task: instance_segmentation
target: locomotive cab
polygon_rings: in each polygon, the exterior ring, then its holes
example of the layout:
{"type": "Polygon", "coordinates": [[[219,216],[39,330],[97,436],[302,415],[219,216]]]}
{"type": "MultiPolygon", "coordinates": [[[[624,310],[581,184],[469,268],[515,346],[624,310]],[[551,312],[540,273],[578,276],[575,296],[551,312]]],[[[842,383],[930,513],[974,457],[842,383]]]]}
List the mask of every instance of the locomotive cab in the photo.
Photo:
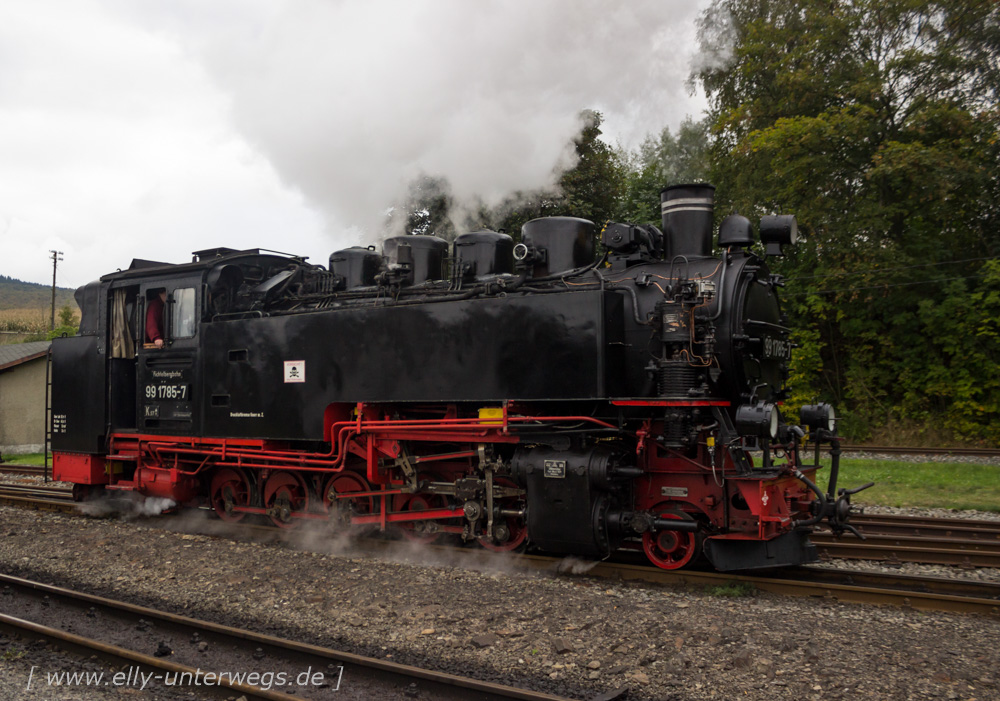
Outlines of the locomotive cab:
{"type": "MultiPolygon", "coordinates": [[[[212,290],[220,288],[214,257],[222,252],[231,256],[239,252],[213,248],[211,257],[180,266],[135,259],[128,270],[110,275],[79,289],[76,296],[83,315],[78,336],[55,339],[52,346],[53,478],[78,484],[77,495],[87,494],[90,487],[134,489],[140,474],[138,436],[149,435],[188,436],[202,433],[200,325],[212,316],[208,306],[212,290]],[[151,342],[146,324],[155,323],[162,338],[162,347],[151,342]],[[155,320],[146,314],[161,296],[165,298],[155,320]],[[115,450],[109,445],[113,436],[117,437],[115,450]]],[[[184,489],[161,486],[151,493],[168,497],[193,497],[197,485],[190,479],[184,489]]],[[[260,271],[260,256],[253,250],[249,272],[260,271]]],[[[272,266],[286,261],[268,259],[272,266]]],[[[232,272],[223,278],[232,281],[232,272]]]]}

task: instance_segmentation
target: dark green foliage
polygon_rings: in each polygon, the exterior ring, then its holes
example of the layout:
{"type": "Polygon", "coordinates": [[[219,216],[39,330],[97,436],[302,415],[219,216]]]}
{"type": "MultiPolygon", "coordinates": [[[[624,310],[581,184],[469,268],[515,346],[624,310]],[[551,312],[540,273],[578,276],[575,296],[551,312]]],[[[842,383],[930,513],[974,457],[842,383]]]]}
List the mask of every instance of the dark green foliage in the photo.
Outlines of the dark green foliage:
{"type": "Polygon", "coordinates": [[[954,434],[994,444],[1000,443],[1000,340],[1000,261],[992,260],[979,270],[980,278],[953,280],[944,285],[944,293],[937,299],[925,299],[918,303],[915,322],[921,334],[935,340],[922,352],[910,347],[904,355],[906,365],[900,383],[904,391],[901,404],[905,410],[925,421],[939,419],[954,434]]]}
{"type": "Polygon", "coordinates": [[[66,304],[58,310],[58,316],[61,326],[72,326],[74,327],[78,325],[76,319],[76,312],[70,305],[66,304]]]}
{"type": "Polygon", "coordinates": [[[603,118],[600,113],[588,110],[581,113],[581,132],[572,140],[576,159],[574,166],[562,173],[553,188],[515,193],[496,206],[491,207],[481,204],[470,212],[457,212],[448,182],[444,179],[424,176],[410,185],[410,195],[401,212],[392,216],[406,216],[405,232],[416,234],[432,234],[450,239],[462,232],[485,228],[506,231],[517,238],[524,223],[537,217],[566,215],[587,218],[601,226],[617,216],[624,177],[624,169],[617,153],[600,138],[603,118]]]}
{"type": "Polygon", "coordinates": [[[743,598],[756,596],[758,591],[755,585],[750,582],[744,582],[733,581],[723,584],[715,585],[707,587],[705,591],[709,596],[728,598],[743,598]]]}
{"type": "Polygon", "coordinates": [[[580,135],[574,140],[577,164],[561,176],[560,183],[561,198],[557,205],[561,214],[582,217],[593,221],[601,228],[616,216],[623,178],[622,167],[614,151],[607,143],[600,139],[603,117],[599,112],[585,111],[581,117],[583,125],[580,135]]]}
{"type": "Polygon", "coordinates": [[[577,216],[593,221],[600,227],[610,221],[629,221],[639,223],[658,223],[660,219],[660,189],[669,184],[705,181],[708,176],[709,143],[706,123],[685,119],[675,136],[667,127],[657,137],[649,136],[637,151],[616,150],[601,139],[603,118],[599,112],[586,110],[581,113],[581,129],[573,141],[575,164],[560,174],[554,187],[525,192],[516,192],[492,208],[481,203],[470,211],[457,211],[449,183],[444,178],[422,177],[412,183],[407,201],[389,217],[405,217],[404,232],[453,238],[456,234],[483,228],[506,231],[517,239],[524,223],[532,219],[548,216],[577,216]]]}
{"type": "Polygon", "coordinates": [[[58,310],[58,315],[59,325],[47,334],[45,340],[51,340],[58,337],[76,335],[78,330],[79,324],[75,310],[67,305],[58,310]]]}
{"type": "Polygon", "coordinates": [[[841,428],[856,438],[900,416],[920,421],[943,422],[956,438],[1000,441],[1000,411],[993,400],[1000,385],[996,343],[987,317],[997,293],[996,274],[984,259],[1000,255],[1000,192],[996,177],[1000,163],[997,102],[1000,47],[1000,11],[995,3],[972,0],[921,2],[914,0],[835,2],[816,0],[716,0],[702,19],[702,46],[718,56],[733,41],[731,60],[699,73],[710,100],[712,181],[719,186],[720,214],[735,210],[749,216],[780,212],[796,213],[805,239],[777,268],[791,278],[786,297],[793,327],[801,330],[794,370],[796,404],[815,397],[830,400],[849,410],[841,428]]]}
{"type": "Polygon", "coordinates": [[[54,330],[50,331],[41,339],[31,339],[34,340],[50,340],[65,336],[75,336],[78,330],[78,326],[72,325],[66,326],[57,326],[54,330]]]}
{"type": "Polygon", "coordinates": [[[635,154],[624,154],[621,159],[628,163],[620,215],[622,219],[636,223],[660,222],[660,192],[665,186],[684,183],[707,182],[709,175],[709,150],[707,126],[705,121],[696,122],[687,117],[675,137],[667,126],[656,139],[649,135],[635,154]]]}
{"type": "Polygon", "coordinates": [[[449,185],[446,179],[423,176],[411,183],[409,196],[405,206],[406,217],[405,234],[435,235],[448,240],[454,239],[456,232],[448,213],[453,203],[449,185]]]}
{"type": "Polygon", "coordinates": [[[522,224],[535,218],[547,216],[577,216],[594,221],[599,228],[617,217],[624,178],[625,168],[619,155],[607,143],[600,139],[603,116],[598,112],[587,110],[581,113],[581,131],[573,141],[576,164],[561,175],[555,188],[514,194],[498,206],[483,212],[484,220],[491,229],[504,230],[519,239],[522,224]]]}

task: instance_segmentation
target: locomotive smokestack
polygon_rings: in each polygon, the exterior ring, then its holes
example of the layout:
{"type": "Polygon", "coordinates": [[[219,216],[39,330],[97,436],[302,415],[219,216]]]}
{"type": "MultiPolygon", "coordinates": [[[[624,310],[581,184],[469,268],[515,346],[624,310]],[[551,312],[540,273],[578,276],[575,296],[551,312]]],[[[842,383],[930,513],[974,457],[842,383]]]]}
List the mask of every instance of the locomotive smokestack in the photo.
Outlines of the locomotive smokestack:
{"type": "Polygon", "coordinates": [[[709,184],[683,184],[665,188],[661,192],[661,206],[663,231],[666,244],[666,260],[671,261],[675,256],[683,255],[689,258],[710,256],[714,211],[714,186],[709,184]]]}

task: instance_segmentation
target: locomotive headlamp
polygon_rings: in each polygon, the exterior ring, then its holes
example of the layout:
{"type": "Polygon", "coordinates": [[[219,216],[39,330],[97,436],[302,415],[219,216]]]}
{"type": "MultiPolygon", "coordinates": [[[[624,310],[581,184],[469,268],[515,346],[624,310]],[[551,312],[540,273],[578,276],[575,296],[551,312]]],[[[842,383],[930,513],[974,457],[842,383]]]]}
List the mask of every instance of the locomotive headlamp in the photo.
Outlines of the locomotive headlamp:
{"type": "Polygon", "coordinates": [[[798,239],[797,221],[793,215],[771,215],[762,217],[760,224],[760,237],[766,248],[766,256],[784,256],[783,245],[794,245],[798,239]]]}
{"type": "Polygon", "coordinates": [[[776,406],[770,403],[760,402],[753,405],[746,404],[742,405],[737,409],[735,421],[737,429],[744,434],[750,434],[765,438],[775,438],[778,432],[779,416],[776,406]]]}
{"type": "Polygon", "coordinates": [[[831,405],[824,403],[813,405],[805,405],[800,410],[800,420],[803,425],[807,426],[810,430],[825,429],[831,432],[835,430],[836,421],[835,410],[831,405]]]}

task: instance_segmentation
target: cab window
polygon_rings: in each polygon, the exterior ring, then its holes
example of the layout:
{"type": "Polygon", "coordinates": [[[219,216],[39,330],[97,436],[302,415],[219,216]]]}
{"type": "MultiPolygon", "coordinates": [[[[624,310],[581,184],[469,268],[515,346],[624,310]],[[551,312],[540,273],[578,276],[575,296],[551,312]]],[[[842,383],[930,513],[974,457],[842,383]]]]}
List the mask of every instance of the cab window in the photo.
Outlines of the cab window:
{"type": "Polygon", "coordinates": [[[195,288],[181,288],[173,290],[173,298],[171,326],[173,337],[178,339],[194,337],[195,333],[197,320],[195,300],[195,288]]]}

